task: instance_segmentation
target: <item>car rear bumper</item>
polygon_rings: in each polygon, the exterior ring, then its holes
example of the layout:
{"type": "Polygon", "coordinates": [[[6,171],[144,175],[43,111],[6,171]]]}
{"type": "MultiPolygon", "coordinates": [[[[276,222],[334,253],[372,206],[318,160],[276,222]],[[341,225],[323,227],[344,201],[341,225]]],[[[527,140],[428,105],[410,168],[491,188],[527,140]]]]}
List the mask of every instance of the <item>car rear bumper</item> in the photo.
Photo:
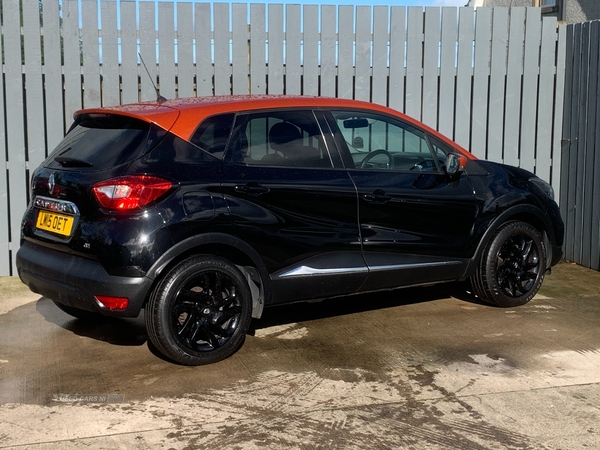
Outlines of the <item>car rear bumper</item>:
{"type": "Polygon", "coordinates": [[[97,312],[107,316],[124,317],[137,317],[145,302],[148,293],[151,288],[152,280],[146,277],[121,277],[109,275],[99,262],[75,255],[71,255],[61,252],[24,240],[17,254],[16,261],[19,277],[32,291],[59,303],[84,310],[97,312]],[[121,297],[126,297],[130,300],[126,309],[118,311],[112,311],[105,308],[96,300],[95,295],[121,297]]]}

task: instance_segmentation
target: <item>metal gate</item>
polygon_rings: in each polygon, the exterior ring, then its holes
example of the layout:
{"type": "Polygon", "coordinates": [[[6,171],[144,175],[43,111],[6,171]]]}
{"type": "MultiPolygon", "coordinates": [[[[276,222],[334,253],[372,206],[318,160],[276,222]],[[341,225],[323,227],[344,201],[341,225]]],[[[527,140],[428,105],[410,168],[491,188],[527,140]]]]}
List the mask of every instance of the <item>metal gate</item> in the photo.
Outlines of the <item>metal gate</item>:
{"type": "Polygon", "coordinates": [[[562,147],[561,188],[560,203],[562,215],[566,225],[565,246],[565,259],[596,270],[600,270],[600,179],[600,101],[600,21],[567,25],[567,43],[562,147]]]}

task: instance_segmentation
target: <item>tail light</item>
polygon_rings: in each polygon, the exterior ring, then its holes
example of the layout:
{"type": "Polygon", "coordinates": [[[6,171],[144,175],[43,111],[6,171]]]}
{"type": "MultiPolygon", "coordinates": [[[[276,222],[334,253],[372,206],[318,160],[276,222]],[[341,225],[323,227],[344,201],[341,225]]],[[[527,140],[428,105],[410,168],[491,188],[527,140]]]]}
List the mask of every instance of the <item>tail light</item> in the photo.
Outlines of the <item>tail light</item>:
{"type": "Polygon", "coordinates": [[[156,200],[168,191],[173,187],[173,182],[152,176],[141,175],[137,175],[107,180],[96,184],[93,188],[94,195],[102,207],[110,210],[123,211],[130,210],[142,207],[156,200]]]}

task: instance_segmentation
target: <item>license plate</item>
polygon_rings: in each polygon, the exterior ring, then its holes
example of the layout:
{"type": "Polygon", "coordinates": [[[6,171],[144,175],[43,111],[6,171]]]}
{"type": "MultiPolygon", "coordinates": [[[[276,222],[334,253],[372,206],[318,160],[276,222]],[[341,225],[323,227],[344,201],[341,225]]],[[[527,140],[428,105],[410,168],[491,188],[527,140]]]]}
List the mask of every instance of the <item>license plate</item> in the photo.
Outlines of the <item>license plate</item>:
{"type": "Polygon", "coordinates": [[[38,215],[36,226],[39,229],[55,233],[66,236],[70,236],[74,221],[74,217],[41,210],[38,215]]]}

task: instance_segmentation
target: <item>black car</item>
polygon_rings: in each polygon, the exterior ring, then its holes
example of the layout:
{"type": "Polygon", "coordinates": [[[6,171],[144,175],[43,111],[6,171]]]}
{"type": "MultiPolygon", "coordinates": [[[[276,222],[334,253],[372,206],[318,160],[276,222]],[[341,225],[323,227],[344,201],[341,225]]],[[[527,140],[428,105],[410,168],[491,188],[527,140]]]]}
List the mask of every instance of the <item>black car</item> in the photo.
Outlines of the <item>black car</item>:
{"type": "Polygon", "coordinates": [[[252,318],[260,318],[265,306],[403,287],[470,279],[475,293],[485,302],[502,307],[522,306],[536,294],[547,271],[562,258],[563,224],[549,184],[523,169],[479,160],[435,131],[402,114],[382,106],[350,100],[283,96],[229,96],[162,101],[78,111],[68,135],[32,175],[31,200],[23,219],[21,246],[16,257],[19,276],[30,289],[54,301],[64,311],[80,319],[98,316],[137,317],[144,307],[149,340],[170,360],[189,365],[207,364],[228,357],[242,345],[252,318]]]}

